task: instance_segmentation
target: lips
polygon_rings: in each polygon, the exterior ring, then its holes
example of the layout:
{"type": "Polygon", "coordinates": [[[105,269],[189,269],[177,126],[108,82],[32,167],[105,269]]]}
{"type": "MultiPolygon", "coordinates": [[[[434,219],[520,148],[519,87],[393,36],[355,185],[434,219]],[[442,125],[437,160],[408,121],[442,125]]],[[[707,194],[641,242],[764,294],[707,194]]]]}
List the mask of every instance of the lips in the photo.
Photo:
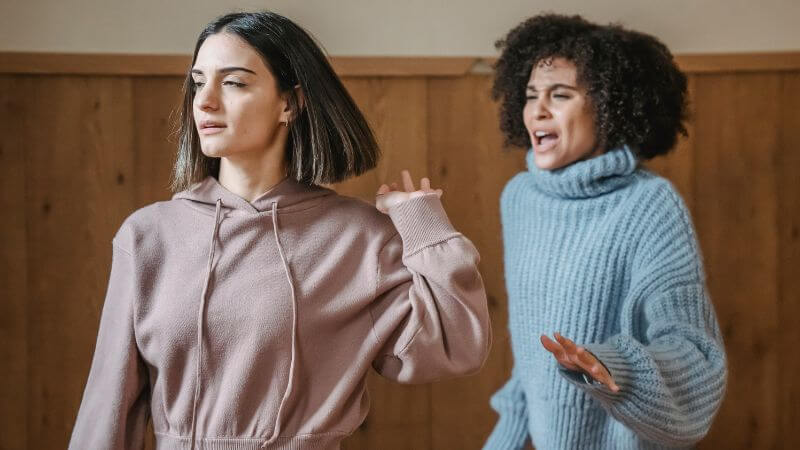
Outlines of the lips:
{"type": "Polygon", "coordinates": [[[559,139],[559,135],[554,130],[535,130],[532,134],[532,141],[535,151],[540,152],[545,152],[554,148],[559,139]]]}
{"type": "Polygon", "coordinates": [[[205,120],[200,122],[200,126],[199,127],[200,129],[209,128],[223,128],[226,126],[223,122],[207,120],[205,120]]]}
{"type": "Polygon", "coordinates": [[[199,128],[198,132],[205,135],[218,133],[224,130],[226,126],[223,122],[206,120],[200,122],[198,128],[199,128]]]}

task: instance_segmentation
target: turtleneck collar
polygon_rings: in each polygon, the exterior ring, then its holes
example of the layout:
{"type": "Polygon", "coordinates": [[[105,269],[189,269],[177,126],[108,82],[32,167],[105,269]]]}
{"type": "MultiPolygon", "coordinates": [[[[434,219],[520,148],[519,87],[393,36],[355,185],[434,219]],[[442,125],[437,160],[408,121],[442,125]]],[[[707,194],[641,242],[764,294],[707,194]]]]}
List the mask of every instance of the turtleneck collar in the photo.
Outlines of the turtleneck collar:
{"type": "Polygon", "coordinates": [[[632,181],[634,173],[638,165],[636,158],[628,146],[624,146],[605,153],[599,156],[573,163],[565,167],[554,170],[546,170],[540,169],[535,165],[533,151],[529,150],[526,157],[527,166],[536,189],[554,197],[563,198],[584,198],[595,197],[619,189],[632,181]]]}

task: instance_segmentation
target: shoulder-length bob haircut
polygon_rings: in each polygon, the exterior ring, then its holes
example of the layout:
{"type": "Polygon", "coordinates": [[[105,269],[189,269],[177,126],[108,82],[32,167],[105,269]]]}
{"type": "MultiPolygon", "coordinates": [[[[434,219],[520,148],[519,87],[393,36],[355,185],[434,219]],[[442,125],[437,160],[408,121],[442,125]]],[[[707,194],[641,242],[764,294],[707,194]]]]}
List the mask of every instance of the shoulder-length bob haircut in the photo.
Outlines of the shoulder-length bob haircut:
{"type": "Polygon", "coordinates": [[[335,183],[363,173],[375,167],[380,157],[380,150],[370,127],[353,100],[333,70],[321,49],[307,32],[287,18],[272,12],[229,13],[216,19],[206,26],[197,39],[191,65],[187,71],[183,87],[184,95],[180,117],[178,147],[172,182],[173,191],[183,190],[211,175],[219,176],[219,158],[208,157],[202,153],[193,115],[194,87],[191,72],[201,46],[209,36],[219,33],[229,33],[242,39],[259,52],[277,82],[278,90],[288,98],[290,107],[295,114],[289,125],[289,136],[286,147],[286,158],[289,176],[304,184],[322,184],[335,183]]]}

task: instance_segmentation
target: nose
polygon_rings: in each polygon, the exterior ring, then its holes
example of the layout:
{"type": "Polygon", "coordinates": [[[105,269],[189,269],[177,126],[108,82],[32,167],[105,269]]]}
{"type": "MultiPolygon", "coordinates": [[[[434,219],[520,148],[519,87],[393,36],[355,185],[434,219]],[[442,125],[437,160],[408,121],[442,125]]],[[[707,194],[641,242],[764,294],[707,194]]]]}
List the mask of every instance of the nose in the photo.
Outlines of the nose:
{"type": "Polygon", "coordinates": [[[211,111],[215,111],[219,109],[219,102],[218,93],[214,86],[209,83],[202,86],[195,94],[194,102],[196,107],[205,112],[211,111]]]}
{"type": "Polygon", "coordinates": [[[533,101],[533,115],[537,120],[541,120],[550,118],[550,114],[546,98],[548,98],[543,95],[533,101]]]}

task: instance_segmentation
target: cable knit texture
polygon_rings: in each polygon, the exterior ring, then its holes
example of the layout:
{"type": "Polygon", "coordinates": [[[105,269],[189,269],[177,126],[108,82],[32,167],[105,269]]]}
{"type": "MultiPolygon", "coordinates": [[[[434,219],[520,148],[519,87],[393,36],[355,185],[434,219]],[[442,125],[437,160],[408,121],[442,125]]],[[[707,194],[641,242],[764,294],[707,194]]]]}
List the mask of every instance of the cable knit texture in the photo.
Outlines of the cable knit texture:
{"type": "Polygon", "coordinates": [[[529,436],[538,450],[575,448],[586,449],[630,449],[692,446],[706,434],[726,390],[726,364],[723,344],[715,314],[707,292],[700,254],[687,208],[669,182],[639,167],[631,149],[621,148],[552,172],[538,169],[528,153],[528,171],[516,175],[505,188],[501,200],[510,329],[515,363],[511,378],[491,399],[491,406],[501,415],[484,448],[488,449],[522,449],[529,436]],[[582,374],[562,369],[541,345],[539,336],[557,331],[583,345],[605,364],[622,391],[615,393],[596,382],[587,383],[582,374]]]}

